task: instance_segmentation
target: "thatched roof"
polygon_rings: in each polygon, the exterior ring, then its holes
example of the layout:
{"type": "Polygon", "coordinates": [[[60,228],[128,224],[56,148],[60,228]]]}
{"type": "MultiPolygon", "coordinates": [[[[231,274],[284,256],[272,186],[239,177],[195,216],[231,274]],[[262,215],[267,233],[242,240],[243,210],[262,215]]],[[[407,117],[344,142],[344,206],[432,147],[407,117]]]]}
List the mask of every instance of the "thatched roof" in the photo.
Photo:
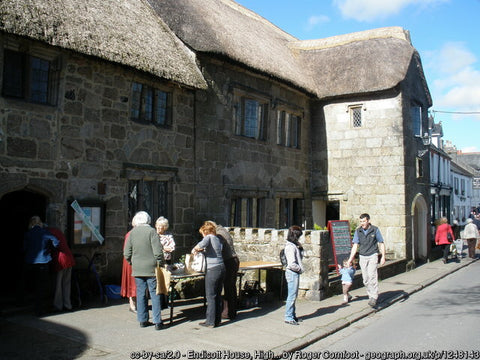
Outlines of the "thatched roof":
{"type": "Polygon", "coordinates": [[[425,89],[428,100],[430,96],[426,83],[418,54],[411,44],[408,32],[398,27],[391,27],[371,30],[318,40],[302,41],[290,44],[291,48],[301,54],[302,61],[310,68],[315,77],[316,91],[319,98],[323,98],[377,92],[393,88],[406,78],[408,70],[413,61],[419,72],[418,76],[425,89]]]}
{"type": "Polygon", "coordinates": [[[194,54],[179,40],[144,0],[90,0],[86,1],[70,0],[1,0],[0,5],[0,31],[26,37],[124,65],[130,66],[157,76],[196,88],[206,88],[206,84],[195,62],[194,54]]]}
{"type": "Polygon", "coordinates": [[[316,91],[307,70],[298,57],[288,47],[289,42],[299,40],[283,31],[257,14],[230,0],[147,0],[178,37],[196,51],[206,53],[214,54],[225,57],[272,77],[289,83],[312,94],[316,91]]]}
{"type": "Polygon", "coordinates": [[[196,51],[221,55],[261,72],[294,85],[322,99],[340,96],[375,92],[393,88],[406,77],[408,68],[418,55],[411,44],[408,32],[398,27],[379,29],[318,40],[301,41],[283,31],[265,19],[231,0],[147,0],[178,37],[196,51]]]}

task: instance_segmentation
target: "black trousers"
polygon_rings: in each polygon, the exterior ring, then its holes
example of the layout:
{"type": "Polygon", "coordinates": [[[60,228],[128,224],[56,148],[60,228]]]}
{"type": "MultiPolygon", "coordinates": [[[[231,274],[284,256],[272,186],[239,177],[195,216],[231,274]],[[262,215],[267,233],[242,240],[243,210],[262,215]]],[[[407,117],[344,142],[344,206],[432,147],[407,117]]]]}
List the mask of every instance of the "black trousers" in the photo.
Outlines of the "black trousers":
{"type": "Polygon", "coordinates": [[[224,318],[235,319],[237,312],[237,288],[236,284],[237,280],[237,275],[239,268],[239,260],[237,256],[232,258],[224,261],[226,272],[223,286],[224,292],[224,306],[222,316],[224,318]]]}

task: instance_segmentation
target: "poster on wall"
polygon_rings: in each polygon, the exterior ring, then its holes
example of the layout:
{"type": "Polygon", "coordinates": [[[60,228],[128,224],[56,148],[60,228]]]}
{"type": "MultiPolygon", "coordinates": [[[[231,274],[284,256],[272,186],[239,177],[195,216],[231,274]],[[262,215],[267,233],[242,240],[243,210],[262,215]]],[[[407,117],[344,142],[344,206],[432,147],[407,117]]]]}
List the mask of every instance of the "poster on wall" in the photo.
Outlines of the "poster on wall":
{"type": "Polygon", "coordinates": [[[87,245],[100,245],[104,243],[104,238],[102,234],[104,227],[104,203],[84,202],[80,203],[76,200],[70,203],[70,210],[71,208],[69,219],[69,225],[72,245],[76,246],[87,245]]]}
{"type": "Polygon", "coordinates": [[[332,254],[329,267],[333,268],[334,267],[338,274],[339,271],[338,268],[338,264],[342,265],[344,259],[348,259],[350,255],[352,245],[351,241],[350,226],[348,220],[333,220],[328,222],[328,230],[330,234],[330,237],[332,249],[332,254]]]}

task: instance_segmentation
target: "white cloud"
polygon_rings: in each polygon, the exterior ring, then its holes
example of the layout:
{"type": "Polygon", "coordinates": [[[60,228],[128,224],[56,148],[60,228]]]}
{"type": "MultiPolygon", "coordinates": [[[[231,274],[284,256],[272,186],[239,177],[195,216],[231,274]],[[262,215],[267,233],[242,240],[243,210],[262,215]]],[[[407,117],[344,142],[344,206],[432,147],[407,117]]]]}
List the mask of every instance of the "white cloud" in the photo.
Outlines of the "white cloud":
{"type": "Polygon", "coordinates": [[[466,67],[471,65],[475,63],[477,59],[474,54],[467,49],[463,43],[459,42],[450,42],[446,43],[438,53],[436,58],[434,62],[435,66],[439,72],[444,73],[455,73],[466,67]]]}
{"type": "Polygon", "coordinates": [[[319,25],[330,22],[330,18],[328,16],[324,15],[312,15],[314,16],[310,16],[305,27],[305,28],[306,31],[310,31],[319,25]]]}
{"type": "Polygon", "coordinates": [[[435,95],[434,102],[436,108],[453,108],[457,111],[480,111],[480,70],[475,66],[477,61],[475,55],[465,47],[464,43],[446,43],[439,51],[432,54],[429,65],[434,71],[436,78],[433,82],[432,92],[435,95]]]}
{"type": "Polygon", "coordinates": [[[348,19],[349,18],[359,21],[363,21],[368,22],[381,19],[384,19],[397,14],[406,7],[410,5],[425,6],[445,1],[447,0],[333,0],[335,6],[339,8],[343,16],[348,19]]]}

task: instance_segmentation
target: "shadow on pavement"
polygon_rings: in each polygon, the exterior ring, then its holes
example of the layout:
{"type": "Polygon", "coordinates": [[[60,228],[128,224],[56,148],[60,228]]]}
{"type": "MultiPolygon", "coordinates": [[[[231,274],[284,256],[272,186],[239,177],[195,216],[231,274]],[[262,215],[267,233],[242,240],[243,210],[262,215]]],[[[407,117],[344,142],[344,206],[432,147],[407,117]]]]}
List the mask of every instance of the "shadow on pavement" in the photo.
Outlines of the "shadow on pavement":
{"type": "MultiPolygon", "coordinates": [[[[0,319],[0,358],[12,360],[23,359],[51,359],[60,360],[77,358],[87,350],[87,336],[81,332],[65,326],[51,323],[47,320],[40,319],[37,321],[42,322],[42,328],[48,329],[47,331],[10,322],[6,319],[0,319]],[[55,334],[62,334],[60,337],[55,334]]],[[[100,356],[103,354],[96,354],[100,356]]],[[[99,351],[94,352],[99,353],[99,351]]]]}

